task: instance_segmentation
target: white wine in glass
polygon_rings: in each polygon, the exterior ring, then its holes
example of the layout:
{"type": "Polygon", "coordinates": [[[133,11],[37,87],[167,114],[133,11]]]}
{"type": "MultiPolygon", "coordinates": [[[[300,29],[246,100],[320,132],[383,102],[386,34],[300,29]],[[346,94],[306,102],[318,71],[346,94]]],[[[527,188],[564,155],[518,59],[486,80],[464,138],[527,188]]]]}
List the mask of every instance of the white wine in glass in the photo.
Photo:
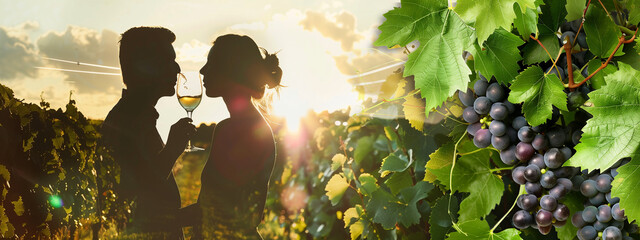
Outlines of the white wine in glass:
{"type": "MultiPolygon", "coordinates": [[[[188,118],[192,118],[192,113],[198,106],[200,104],[203,92],[202,81],[201,77],[198,78],[198,80],[189,80],[181,73],[179,73],[177,78],[176,93],[180,105],[186,110],[188,118]]],[[[192,146],[190,139],[184,152],[192,152],[204,150],[203,148],[192,146]]]]}

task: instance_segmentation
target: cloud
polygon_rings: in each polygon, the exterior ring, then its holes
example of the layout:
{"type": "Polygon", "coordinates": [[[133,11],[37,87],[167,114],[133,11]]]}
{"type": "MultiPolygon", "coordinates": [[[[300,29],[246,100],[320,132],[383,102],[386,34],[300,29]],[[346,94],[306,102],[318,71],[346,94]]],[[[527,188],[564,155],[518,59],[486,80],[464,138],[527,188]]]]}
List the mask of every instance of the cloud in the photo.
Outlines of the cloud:
{"type": "Polygon", "coordinates": [[[205,64],[208,52],[211,47],[211,43],[204,43],[198,40],[194,39],[190,41],[185,43],[180,46],[175,47],[176,55],[176,60],[180,65],[182,72],[191,71],[199,71],[201,67],[205,64]]]}
{"type": "MultiPolygon", "coordinates": [[[[56,32],[52,31],[45,34],[38,39],[37,44],[40,53],[48,57],[76,62],[95,64],[113,67],[119,67],[118,52],[118,43],[119,35],[111,30],[104,30],[100,32],[96,30],[74,26],[70,26],[63,32],[56,32]]],[[[84,93],[117,92],[123,86],[122,81],[120,76],[103,75],[94,74],[65,72],[66,80],[76,86],[79,92],[84,93]]],[[[115,73],[119,73],[119,71],[110,69],[78,65],[54,61],[47,61],[47,64],[60,68],[75,70],[100,72],[115,73]]]]}
{"type": "Polygon", "coordinates": [[[33,77],[37,76],[37,72],[35,68],[40,63],[36,48],[31,42],[25,32],[31,30],[38,28],[37,23],[31,22],[26,22],[14,28],[10,28],[0,27],[0,79],[12,80],[22,76],[33,77]]]}
{"type": "Polygon", "coordinates": [[[348,12],[344,11],[336,15],[330,17],[323,13],[314,11],[305,11],[305,18],[300,23],[305,30],[313,31],[317,31],[326,37],[340,42],[341,46],[344,51],[352,51],[354,44],[364,38],[362,35],[356,32],[356,19],[354,15],[348,12]]]}

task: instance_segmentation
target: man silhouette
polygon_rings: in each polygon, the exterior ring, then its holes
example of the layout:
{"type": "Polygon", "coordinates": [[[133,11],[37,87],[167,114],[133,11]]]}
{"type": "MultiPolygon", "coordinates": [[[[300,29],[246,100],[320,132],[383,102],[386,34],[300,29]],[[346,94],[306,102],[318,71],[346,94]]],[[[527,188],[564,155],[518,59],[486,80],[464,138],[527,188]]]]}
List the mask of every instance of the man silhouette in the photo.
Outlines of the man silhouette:
{"type": "Polygon", "coordinates": [[[155,126],[158,114],[154,107],[161,96],[172,96],[175,92],[174,88],[180,68],[175,61],[176,54],[172,46],[175,36],[169,29],[156,27],[136,27],[128,30],[121,35],[119,54],[123,80],[126,87],[122,92],[122,97],[109,113],[102,126],[103,142],[111,151],[112,156],[120,166],[121,172],[119,187],[120,197],[134,200],[135,204],[131,224],[127,226],[126,233],[139,234],[135,237],[171,239],[183,239],[182,229],[177,223],[177,213],[181,205],[179,193],[172,171],[174,163],[183,151],[190,136],[195,133],[195,127],[190,123],[191,119],[183,118],[172,126],[165,146],[155,126]]]}

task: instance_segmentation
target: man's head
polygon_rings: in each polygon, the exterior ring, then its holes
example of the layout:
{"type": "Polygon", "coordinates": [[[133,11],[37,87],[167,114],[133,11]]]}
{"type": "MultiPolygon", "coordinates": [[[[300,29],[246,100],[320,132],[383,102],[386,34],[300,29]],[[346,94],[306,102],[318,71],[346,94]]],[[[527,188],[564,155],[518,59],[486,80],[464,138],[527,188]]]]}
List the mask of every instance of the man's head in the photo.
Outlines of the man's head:
{"type": "Polygon", "coordinates": [[[130,89],[137,89],[156,92],[161,96],[169,96],[174,94],[174,88],[180,68],[175,61],[176,55],[172,45],[175,40],[175,34],[166,28],[158,27],[135,27],[128,30],[121,35],[119,55],[124,84],[130,89]]]}

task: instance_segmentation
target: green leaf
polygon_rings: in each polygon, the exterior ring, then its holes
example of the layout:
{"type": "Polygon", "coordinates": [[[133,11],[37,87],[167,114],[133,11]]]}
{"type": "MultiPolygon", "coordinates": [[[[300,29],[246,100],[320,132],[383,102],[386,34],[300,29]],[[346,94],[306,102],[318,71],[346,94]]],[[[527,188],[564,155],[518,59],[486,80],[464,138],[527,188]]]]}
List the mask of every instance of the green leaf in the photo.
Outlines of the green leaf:
{"type": "MultiPolygon", "coordinates": [[[[618,39],[622,35],[617,25],[609,18],[604,10],[592,4],[587,11],[583,28],[584,28],[589,49],[593,54],[602,58],[608,58],[615,49],[618,43],[618,39]]],[[[615,55],[615,56],[619,56],[623,54],[621,47],[615,55]]]]}
{"type": "Polygon", "coordinates": [[[406,156],[400,155],[399,157],[397,153],[392,153],[385,157],[382,161],[382,165],[380,171],[379,169],[379,173],[381,173],[381,177],[383,178],[387,175],[392,172],[401,172],[407,169],[413,162],[412,160],[408,160],[406,156]]]}
{"type": "Polygon", "coordinates": [[[625,3],[627,9],[631,10],[629,13],[629,18],[628,20],[630,24],[634,25],[638,25],[640,22],[640,0],[627,0],[625,3]]]}
{"type": "Polygon", "coordinates": [[[344,217],[343,219],[345,223],[345,228],[349,227],[350,235],[351,239],[353,240],[357,239],[360,235],[362,235],[364,229],[364,225],[362,221],[360,221],[360,217],[363,212],[362,206],[358,204],[355,205],[355,206],[348,209],[344,212],[344,217]]]}
{"type": "Polygon", "coordinates": [[[357,140],[357,144],[356,148],[354,152],[354,158],[356,163],[359,164],[373,151],[373,147],[374,139],[370,136],[367,136],[360,138],[357,140]]]}
{"type": "Polygon", "coordinates": [[[334,171],[338,169],[343,165],[346,160],[346,156],[343,156],[345,155],[339,153],[339,154],[334,155],[334,156],[332,159],[331,170],[334,171]]]}
{"type": "Polygon", "coordinates": [[[520,232],[516,229],[510,228],[498,233],[492,233],[487,222],[482,220],[474,219],[476,220],[467,221],[459,223],[459,227],[464,233],[456,232],[450,233],[448,239],[453,240],[469,240],[490,239],[494,240],[495,239],[508,240],[523,239],[519,236],[520,232]]]}
{"type": "Polygon", "coordinates": [[[530,35],[537,32],[538,14],[536,10],[529,8],[527,8],[525,12],[518,11],[519,4],[515,3],[514,6],[514,10],[516,17],[514,21],[514,25],[518,32],[524,39],[529,39],[530,35]]]}
{"type": "Polygon", "coordinates": [[[444,167],[439,169],[432,169],[432,171],[441,182],[444,185],[454,191],[466,192],[471,193],[461,203],[459,212],[461,221],[465,221],[485,217],[499,203],[504,191],[504,185],[501,179],[492,173],[491,169],[490,158],[491,151],[486,149],[472,153],[466,154],[459,158],[453,171],[452,182],[450,187],[449,181],[451,166],[444,167]]]}
{"type": "MultiPolygon", "coordinates": [[[[567,194],[562,203],[568,207],[572,216],[575,213],[584,209],[583,202],[583,197],[580,193],[576,192],[572,192],[567,194]]],[[[572,224],[570,224],[571,219],[568,219],[568,223],[561,227],[555,227],[558,234],[558,238],[562,240],[573,240],[576,235],[578,229],[572,224]]]]}
{"type": "Polygon", "coordinates": [[[345,192],[348,188],[349,184],[346,179],[339,174],[336,174],[329,180],[325,188],[326,194],[329,198],[333,206],[335,206],[341,199],[345,192]]]}
{"type": "Polygon", "coordinates": [[[444,239],[446,235],[452,228],[452,221],[457,221],[456,212],[458,212],[459,207],[457,198],[454,196],[451,200],[451,205],[450,203],[451,210],[453,217],[448,214],[449,199],[449,195],[445,195],[437,199],[429,218],[429,226],[430,224],[429,232],[431,236],[431,239],[444,239]]]}
{"type": "Polygon", "coordinates": [[[14,208],[14,210],[17,216],[22,216],[24,212],[24,205],[22,200],[22,196],[21,195],[17,201],[12,201],[11,203],[13,204],[14,208]]]}
{"type": "Polygon", "coordinates": [[[522,59],[518,47],[525,43],[515,35],[501,28],[500,28],[491,35],[483,45],[482,49],[478,44],[474,44],[474,51],[472,53],[474,57],[475,65],[475,69],[483,73],[485,77],[495,76],[496,80],[500,83],[505,85],[511,82],[518,74],[520,67],[518,63],[522,59]]]}
{"type": "Polygon", "coordinates": [[[373,221],[381,224],[384,229],[390,229],[395,228],[396,223],[400,223],[406,227],[419,223],[421,215],[417,208],[417,203],[418,201],[427,197],[429,191],[433,190],[433,185],[427,182],[421,181],[412,187],[403,189],[400,193],[401,198],[397,198],[382,189],[379,189],[372,194],[372,197],[366,207],[366,211],[369,216],[373,216],[373,221]]]}
{"type": "Polygon", "coordinates": [[[640,207],[637,203],[638,199],[640,199],[640,191],[637,190],[640,188],[640,158],[640,154],[636,153],[630,162],[618,168],[618,174],[612,183],[612,188],[611,193],[612,197],[620,197],[620,208],[625,210],[625,215],[629,218],[629,222],[636,220],[640,220],[640,207]]]}
{"type": "MultiPolygon", "coordinates": [[[[527,65],[538,63],[550,60],[549,54],[534,40],[529,40],[525,45],[523,49],[523,53],[524,63],[527,65]]],[[[539,24],[540,34],[538,37],[539,41],[546,47],[550,54],[554,55],[555,58],[557,53],[560,49],[558,42],[558,37],[554,34],[540,27],[543,26],[539,24]]]]}
{"type": "Polygon", "coordinates": [[[514,3],[518,2],[520,7],[519,11],[526,12],[526,8],[530,8],[534,9],[537,7],[534,0],[487,0],[483,1],[469,0],[459,0],[454,10],[467,22],[475,22],[475,26],[478,38],[478,44],[482,45],[496,29],[502,28],[507,30],[511,30],[511,25],[516,17],[515,11],[513,7],[514,3]]]}
{"type": "Polygon", "coordinates": [[[566,7],[567,14],[565,19],[568,21],[572,21],[581,18],[583,13],[586,6],[586,0],[567,0],[566,7]]]}
{"type": "Polygon", "coordinates": [[[562,110],[567,111],[566,95],[563,91],[564,87],[560,79],[554,74],[545,75],[539,66],[533,66],[523,70],[510,87],[511,91],[509,95],[508,100],[513,103],[520,103],[524,102],[522,107],[522,111],[525,117],[531,126],[536,126],[543,123],[552,116],[552,105],[562,110]]]}
{"type": "Polygon", "coordinates": [[[620,159],[631,156],[637,150],[640,145],[640,103],[640,72],[623,63],[619,63],[619,71],[605,77],[606,85],[602,88],[589,93],[590,101],[594,106],[583,108],[593,116],[582,129],[583,133],[579,144],[575,146],[576,153],[563,165],[568,166],[573,166],[591,170],[599,169],[603,171],[607,169],[620,159]]]}
{"type": "Polygon", "coordinates": [[[471,72],[461,55],[464,49],[468,48],[474,40],[474,32],[472,28],[464,23],[458,15],[447,7],[447,0],[402,0],[401,7],[384,14],[387,20],[379,27],[381,33],[374,45],[392,47],[398,45],[405,45],[417,39],[420,43],[420,47],[410,54],[404,70],[403,76],[409,76],[414,75],[416,89],[420,89],[422,98],[426,100],[425,111],[427,115],[433,107],[437,107],[456,91],[460,89],[466,89],[471,72]]]}
{"type": "MultiPolygon", "coordinates": [[[[615,72],[617,71],[617,68],[613,65],[609,64],[604,68],[597,73],[589,80],[588,80],[591,87],[595,89],[599,89],[605,85],[606,85],[606,83],[604,79],[605,76],[615,72]]],[[[594,59],[588,62],[588,70],[589,74],[592,74],[597,69],[601,66],[602,62],[598,59],[594,59]]]]}
{"type": "Polygon", "coordinates": [[[422,98],[412,95],[404,99],[406,101],[402,104],[405,117],[409,122],[412,127],[419,131],[423,131],[424,127],[424,122],[426,121],[425,102],[422,98]]]}
{"type": "Polygon", "coordinates": [[[623,62],[627,64],[640,71],[640,37],[637,36],[635,41],[632,43],[628,44],[624,44],[623,51],[625,53],[623,56],[616,58],[619,62],[623,62]]]}
{"type": "Polygon", "coordinates": [[[433,153],[429,155],[430,160],[427,162],[426,167],[424,180],[429,182],[434,183],[437,178],[435,174],[433,174],[431,170],[435,169],[439,169],[444,167],[450,165],[452,162],[454,147],[455,143],[449,142],[438,149],[433,153]]]}
{"type": "MultiPolygon", "coordinates": [[[[567,13],[565,6],[566,4],[566,0],[545,0],[543,5],[540,6],[542,14],[541,13],[540,20],[541,26],[539,25],[539,29],[544,29],[548,33],[555,33],[563,22],[567,13]]],[[[556,39],[555,45],[559,45],[556,39]]],[[[548,49],[550,46],[545,44],[548,49]]]]}
{"type": "Polygon", "coordinates": [[[397,195],[401,190],[412,186],[413,184],[412,177],[408,170],[403,172],[398,172],[393,174],[390,178],[385,181],[385,183],[389,188],[389,189],[393,195],[397,195]]]}
{"type": "Polygon", "coordinates": [[[370,195],[379,188],[376,178],[371,175],[367,173],[363,173],[358,177],[359,183],[358,190],[366,196],[370,195]]]}

